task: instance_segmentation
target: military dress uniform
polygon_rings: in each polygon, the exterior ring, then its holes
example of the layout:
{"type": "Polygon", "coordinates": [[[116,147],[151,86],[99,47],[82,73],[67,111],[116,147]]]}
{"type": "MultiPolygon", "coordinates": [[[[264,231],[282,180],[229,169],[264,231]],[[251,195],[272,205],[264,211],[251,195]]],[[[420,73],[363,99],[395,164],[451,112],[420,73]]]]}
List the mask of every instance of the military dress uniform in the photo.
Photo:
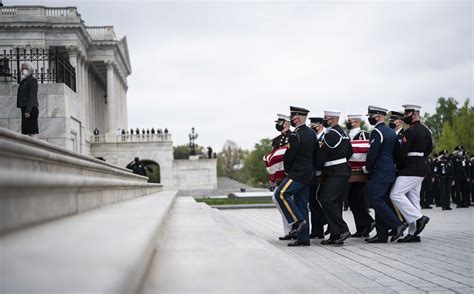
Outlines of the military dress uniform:
{"type": "MultiPolygon", "coordinates": [[[[397,216],[394,210],[389,207],[389,195],[392,184],[395,182],[396,174],[394,163],[394,152],[398,145],[398,140],[394,131],[388,127],[382,121],[376,123],[374,128],[370,134],[370,145],[364,169],[365,172],[371,173],[371,180],[369,186],[369,202],[375,213],[375,223],[377,236],[365,240],[370,243],[387,243],[389,235],[389,230],[394,230],[395,234],[392,238],[393,242],[401,235],[406,228],[397,216]]],[[[368,106],[368,115],[386,115],[387,110],[383,108],[374,106],[368,106]]]]}
{"type": "MultiPolygon", "coordinates": [[[[311,227],[311,231],[310,238],[316,238],[316,237],[320,239],[324,238],[324,226],[327,222],[325,215],[319,200],[320,186],[317,180],[313,180],[310,187],[309,204],[310,209],[311,227]]],[[[318,133],[316,129],[312,127],[318,125],[322,128],[322,124],[323,118],[319,117],[310,118],[310,127],[314,130],[317,140],[315,148],[317,151],[319,148],[319,143],[324,133],[324,129],[318,133]]]]}
{"type": "Polygon", "coordinates": [[[433,167],[434,163],[432,158],[428,157],[426,160],[426,164],[428,167],[429,172],[422,182],[422,186],[420,194],[420,203],[421,207],[426,209],[432,209],[431,205],[433,200],[433,194],[432,196],[433,188],[433,180],[434,176],[433,171],[433,167]]]}
{"type": "MultiPolygon", "coordinates": [[[[287,245],[292,246],[310,245],[308,203],[310,184],[314,177],[314,155],[316,142],[316,137],[313,130],[304,124],[299,124],[290,135],[289,140],[288,148],[284,156],[284,167],[286,176],[275,191],[274,195],[281,210],[285,216],[289,224],[294,224],[294,230],[297,234],[297,241],[287,245]]],[[[292,116],[299,116],[306,117],[309,111],[303,108],[291,106],[290,111],[292,116]]]]}
{"type": "Polygon", "coordinates": [[[415,105],[404,105],[405,113],[412,113],[405,121],[410,123],[410,127],[404,131],[402,142],[398,155],[397,166],[399,174],[391,191],[390,198],[396,207],[399,209],[409,226],[408,234],[412,236],[416,236],[422,231],[429,220],[429,217],[422,215],[420,203],[420,192],[423,179],[430,172],[426,163],[426,157],[432,152],[433,148],[431,133],[429,129],[418,121],[413,122],[410,118],[415,111],[419,111],[422,107],[415,105]]]}
{"type": "Polygon", "coordinates": [[[457,146],[455,149],[456,155],[452,158],[454,171],[455,189],[455,196],[457,207],[460,208],[468,207],[470,202],[469,195],[468,196],[469,191],[468,182],[469,174],[467,161],[464,155],[462,146],[457,146]]]}
{"type": "MultiPolygon", "coordinates": [[[[353,153],[349,137],[345,133],[339,125],[329,127],[323,137],[320,149],[317,155],[316,170],[320,171],[327,176],[325,182],[321,184],[320,200],[328,223],[329,230],[331,234],[330,238],[321,242],[323,245],[334,244],[343,244],[344,240],[350,237],[349,229],[342,216],[343,202],[349,183],[349,178],[351,175],[351,169],[348,161],[353,153]]],[[[325,111],[325,117],[339,117],[341,112],[325,111]]]]}
{"type": "Polygon", "coordinates": [[[437,162],[435,166],[434,173],[436,174],[438,185],[437,185],[439,193],[439,203],[443,210],[451,210],[450,205],[450,179],[452,175],[452,167],[450,162],[448,161],[446,156],[442,156],[437,162]]]}
{"type": "Polygon", "coordinates": [[[273,150],[280,148],[287,145],[289,141],[289,139],[291,132],[290,130],[285,131],[287,132],[282,133],[276,137],[272,140],[272,146],[273,150]]]}
{"type": "MultiPolygon", "coordinates": [[[[368,190],[368,182],[356,182],[354,183],[350,183],[347,195],[348,204],[353,215],[356,228],[356,232],[351,237],[368,237],[375,225],[375,221],[369,213],[368,190]]],[[[370,133],[360,128],[352,128],[349,132],[349,138],[352,140],[369,140],[370,133]]],[[[363,115],[349,115],[346,117],[350,120],[361,120],[363,115]]]]}

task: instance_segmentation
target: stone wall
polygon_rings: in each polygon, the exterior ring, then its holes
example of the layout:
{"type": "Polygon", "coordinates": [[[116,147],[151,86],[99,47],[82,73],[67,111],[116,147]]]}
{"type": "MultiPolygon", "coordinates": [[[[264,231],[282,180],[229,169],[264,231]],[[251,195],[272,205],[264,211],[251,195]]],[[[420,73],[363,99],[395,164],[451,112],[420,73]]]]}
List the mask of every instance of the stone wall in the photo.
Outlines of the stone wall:
{"type": "MultiPolygon", "coordinates": [[[[57,84],[38,84],[39,115],[38,121],[39,127],[39,138],[45,141],[64,148],[84,154],[88,154],[89,147],[86,143],[85,127],[83,119],[84,115],[84,106],[77,94],[64,84],[59,83],[57,84]]],[[[16,132],[21,133],[21,110],[16,106],[18,85],[14,83],[0,83],[0,127],[6,128],[16,132]]]]}
{"type": "Polygon", "coordinates": [[[178,190],[213,190],[217,189],[217,159],[200,159],[198,160],[173,160],[173,180],[178,190]]]}

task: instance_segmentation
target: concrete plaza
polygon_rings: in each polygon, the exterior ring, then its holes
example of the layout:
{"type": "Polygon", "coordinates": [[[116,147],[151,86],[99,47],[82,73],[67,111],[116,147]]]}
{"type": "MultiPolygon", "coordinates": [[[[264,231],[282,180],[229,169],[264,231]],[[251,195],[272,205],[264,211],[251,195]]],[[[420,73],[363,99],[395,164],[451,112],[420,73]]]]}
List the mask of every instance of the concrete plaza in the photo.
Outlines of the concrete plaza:
{"type": "MultiPolygon", "coordinates": [[[[287,242],[276,239],[282,233],[280,217],[276,209],[257,209],[217,210],[196,202],[191,197],[179,197],[169,219],[165,240],[157,251],[142,290],[147,293],[360,293],[474,293],[474,229],[474,208],[467,208],[442,211],[438,208],[422,211],[432,219],[423,234],[421,243],[403,244],[399,243],[379,244],[368,244],[361,238],[350,239],[341,247],[319,245],[319,240],[312,240],[312,246],[292,248],[286,246],[287,242]]],[[[352,214],[344,211],[344,217],[350,228],[354,228],[352,214]]]]}

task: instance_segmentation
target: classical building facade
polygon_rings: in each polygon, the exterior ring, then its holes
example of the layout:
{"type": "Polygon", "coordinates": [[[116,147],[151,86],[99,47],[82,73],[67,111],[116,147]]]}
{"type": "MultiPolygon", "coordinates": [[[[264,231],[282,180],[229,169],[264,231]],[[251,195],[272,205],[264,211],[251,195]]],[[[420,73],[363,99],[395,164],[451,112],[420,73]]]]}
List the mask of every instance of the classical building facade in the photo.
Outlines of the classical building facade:
{"type": "MultiPolygon", "coordinates": [[[[16,104],[16,81],[18,77],[20,63],[30,62],[35,69],[38,82],[44,84],[40,89],[40,138],[88,155],[90,151],[91,136],[96,127],[101,134],[116,135],[118,129],[127,129],[127,78],[132,72],[126,36],[117,36],[112,26],[95,27],[86,25],[75,7],[12,6],[0,8],[0,82],[11,82],[8,87],[3,84],[1,96],[11,96],[2,100],[1,106],[16,104]],[[47,84],[58,81],[63,81],[67,89],[57,89],[61,86],[47,84]],[[61,67],[57,60],[64,60],[65,66],[61,67]],[[54,127],[58,123],[63,124],[63,128],[54,127]],[[68,72],[67,68],[73,68],[72,73],[68,72]],[[58,119],[64,118],[65,122],[58,119]]],[[[8,112],[0,110],[0,125],[14,130],[19,130],[18,112],[11,106],[7,106],[8,112]]]]}

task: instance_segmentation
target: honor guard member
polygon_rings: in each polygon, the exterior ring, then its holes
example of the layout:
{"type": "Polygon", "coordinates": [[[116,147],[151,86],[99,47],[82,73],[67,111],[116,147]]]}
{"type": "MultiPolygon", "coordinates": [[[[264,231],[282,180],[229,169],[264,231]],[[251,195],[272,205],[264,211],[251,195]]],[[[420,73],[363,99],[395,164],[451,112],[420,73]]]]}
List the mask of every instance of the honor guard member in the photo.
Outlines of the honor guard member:
{"type": "Polygon", "coordinates": [[[310,246],[308,206],[309,191],[311,182],[314,177],[314,154],[317,141],[314,132],[305,124],[309,111],[303,108],[291,106],[290,109],[291,114],[290,119],[291,125],[296,128],[290,135],[288,148],[284,156],[284,168],[287,176],[285,178],[275,191],[275,197],[289,224],[293,224],[293,231],[289,234],[296,234],[298,239],[287,246],[310,246]]]}
{"type": "Polygon", "coordinates": [[[392,242],[399,238],[407,228],[408,224],[403,224],[388,204],[388,197],[390,189],[396,178],[395,166],[393,157],[393,153],[397,150],[398,142],[395,132],[385,125],[384,121],[387,111],[386,109],[374,106],[368,106],[369,123],[375,127],[370,134],[370,146],[367,155],[366,164],[363,168],[365,173],[371,173],[371,181],[369,185],[369,201],[375,212],[375,222],[377,233],[376,237],[364,239],[369,243],[387,243],[389,234],[389,230],[393,230],[394,234],[391,239],[392,242]]]}
{"type": "MultiPolygon", "coordinates": [[[[289,116],[282,114],[277,114],[277,119],[275,122],[275,126],[276,130],[280,132],[280,135],[274,138],[272,142],[273,151],[282,147],[288,145],[289,137],[291,133],[290,128],[290,120],[289,116]]],[[[289,234],[292,229],[292,225],[289,224],[286,218],[280,208],[279,211],[282,217],[284,236],[280,237],[279,236],[279,240],[288,240],[295,239],[297,235],[291,235],[289,234]]],[[[283,178],[275,178],[275,185],[279,186],[283,178]]],[[[275,195],[271,198],[276,205],[277,201],[275,195]]],[[[279,208],[278,204],[276,208],[279,208]]]]}
{"type": "Polygon", "coordinates": [[[433,159],[431,155],[427,157],[426,162],[429,171],[428,175],[423,179],[422,186],[420,194],[420,204],[422,209],[432,209],[431,204],[433,199],[432,192],[434,175],[433,172],[433,167],[434,163],[433,159]]]}
{"type": "Polygon", "coordinates": [[[404,128],[403,130],[404,125],[403,118],[403,114],[399,112],[393,111],[390,112],[389,127],[394,130],[400,142],[400,145],[402,139],[404,128]]]}
{"type": "Polygon", "coordinates": [[[272,140],[272,144],[273,150],[280,148],[288,144],[289,137],[291,132],[290,129],[290,120],[289,116],[281,114],[277,114],[278,119],[275,121],[276,125],[275,126],[276,130],[280,132],[280,135],[276,137],[272,140]]]}
{"type": "Polygon", "coordinates": [[[445,151],[440,152],[434,170],[437,180],[437,186],[439,193],[439,203],[443,210],[452,210],[450,207],[450,187],[452,172],[452,167],[450,162],[448,159],[448,150],[443,150],[445,151]]]}
{"type": "Polygon", "coordinates": [[[455,147],[455,151],[453,153],[453,165],[454,169],[455,189],[455,196],[457,208],[464,208],[469,207],[470,200],[468,194],[469,190],[468,183],[469,174],[467,161],[465,157],[464,150],[463,146],[460,145],[455,147]]]}
{"type": "Polygon", "coordinates": [[[421,213],[420,198],[420,192],[423,179],[430,173],[426,164],[426,159],[433,149],[432,139],[430,130],[420,122],[420,111],[421,107],[417,105],[403,105],[405,111],[403,121],[410,126],[404,132],[401,145],[398,153],[397,166],[399,173],[390,194],[390,198],[394,204],[400,211],[406,221],[409,225],[408,234],[403,240],[408,243],[412,237],[420,234],[423,230],[429,221],[429,217],[425,216],[421,213]]]}
{"type": "Polygon", "coordinates": [[[348,161],[353,154],[350,140],[339,125],[340,112],[332,111],[324,111],[324,117],[323,124],[327,129],[320,144],[321,147],[317,153],[316,170],[322,172],[326,177],[325,181],[320,187],[320,199],[328,224],[329,230],[331,234],[330,238],[321,242],[324,245],[334,244],[338,245],[343,244],[344,241],[351,236],[349,229],[342,216],[343,201],[348,188],[349,178],[351,175],[351,169],[348,161]]]}
{"type": "Polygon", "coordinates": [[[347,115],[347,124],[346,126],[349,131],[348,137],[349,136],[351,140],[369,140],[369,132],[366,131],[361,129],[362,117],[362,115],[358,114],[354,114],[350,115],[347,115]]]}
{"type": "MultiPolygon", "coordinates": [[[[356,228],[356,233],[352,234],[351,237],[369,237],[369,233],[375,228],[375,220],[370,216],[369,211],[368,197],[366,192],[367,186],[367,182],[356,182],[354,183],[350,183],[347,198],[349,206],[353,215],[356,228]]],[[[361,129],[362,115],[358,114],[354,114],[350,115],[347,115],[347,128],[349,130],[349,136],[351,140],[369,140],[370,134],[366,131],[361,129]]]]}
{"type": "MultiPolygon", "coordinates": [[[[311,232],[310,237],[311,239],[315,238],[322,239],[324,238],[324,226],[327,222],[319,200],[319,190],[320,186],[317,180],[313,180],[310,187],[309,204],[311,215],[311,232]]],[[[324,126],[322,125],[323,117],[310,117],[310,128],[312,128],[315,133],[317,138],[316,149],[319,149],[319,143],[322,136],[325,130],[324,126]]]]}

